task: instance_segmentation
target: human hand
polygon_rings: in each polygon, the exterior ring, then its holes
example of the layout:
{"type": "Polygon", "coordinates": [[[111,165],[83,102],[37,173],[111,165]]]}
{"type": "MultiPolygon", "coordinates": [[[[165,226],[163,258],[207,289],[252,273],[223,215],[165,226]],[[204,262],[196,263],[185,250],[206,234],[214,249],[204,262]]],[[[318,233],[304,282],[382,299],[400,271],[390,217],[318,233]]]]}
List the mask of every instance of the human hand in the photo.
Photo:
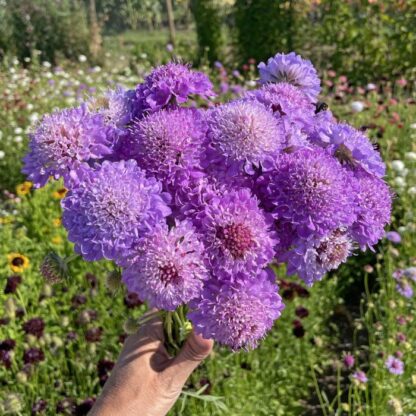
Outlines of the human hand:
{"type": "Polygon", "coordinates": [[[163,344],[164,338],[162,321],[157,316],[144,323],[137,333],[127,338],[120,356],[95,405],[89,414],[93,416],[162,416],[167,414],[179,396],[187,379],[194,370],[211,352],[214,341],[205,339],[193,332],[189,335],[185,344],[176,357],[170,357],[163,344]]]}

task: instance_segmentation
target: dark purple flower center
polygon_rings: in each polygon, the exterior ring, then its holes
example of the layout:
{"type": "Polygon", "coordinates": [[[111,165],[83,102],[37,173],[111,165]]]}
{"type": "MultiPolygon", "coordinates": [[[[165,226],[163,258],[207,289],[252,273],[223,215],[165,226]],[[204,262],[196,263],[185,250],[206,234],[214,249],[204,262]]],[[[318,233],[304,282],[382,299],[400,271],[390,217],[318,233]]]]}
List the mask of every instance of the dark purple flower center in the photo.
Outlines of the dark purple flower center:
{"type": "Polygon", "coordinates": [[[160,266],[159,267],[159,275],[161,280],[164,284],[166,286],[169,284],[176,284],[179,280],[180,276],[178,271],[175,265],[172,261],[170,261],[165,264],[160,266]]]}
{"type": "Polygon", "coordinates": [[[13,266],[17,266],[18,267],[23,265],[24,263],[24,259],[21,257],[14,257],[12,260],[12,264],[13,266]]]}
{"type": "Polygon", "coordinates": [[[254,244],[252,232],[246,225],[242,224],[230,224],[224,227],[219,227],[217,231],[217,238],[221,241],[224,248],[227,249],[234,258],[243,258],[246,253],[254,244]]]}

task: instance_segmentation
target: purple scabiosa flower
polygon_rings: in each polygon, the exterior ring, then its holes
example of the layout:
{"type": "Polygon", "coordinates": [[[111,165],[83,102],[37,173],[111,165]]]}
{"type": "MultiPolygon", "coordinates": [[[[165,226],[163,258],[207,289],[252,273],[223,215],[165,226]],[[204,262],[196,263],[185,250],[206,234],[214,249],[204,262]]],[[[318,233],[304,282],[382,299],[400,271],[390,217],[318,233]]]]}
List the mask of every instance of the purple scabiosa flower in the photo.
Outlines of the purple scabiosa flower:
{"type": "Polygon", "coordinates": [[[295,310],[295,315],[301,319],[303,319],[309,316],[309,310],[306,308],[302,306],[298,306],[295,310]]]}
{"type": "Polygon", "coordinates": [[[45,400],[41,399],[38,399],[32,406],[31,411],[31,415],[33,416],[38,414],[42,414],[47,408],[47,403],[45,400]]]}
{"type": "Polygon", "coordinates": [[[92,114],[87,111],[86,106],[58,111],[44,117],[34,133],[30,134],[29,152],[24,159],[24,166],[22,170],[33,183],[35,187],[41,187],[45,185],[49,177],[69,179],[70,172],[76,169],[83,162],[89,162],[103,158],[111,153],[114,139],[114,131],[105,124],[104,116],[97,114],[92,114]]]}
{"type": "Polygon", "coordinates": [[[161,193],[161,184],[153,178],[146,178],[144,173],[133,160],[110,163],[106,161],[95,169],[83,169],[78,172],[79,183],[73,187],[62,202],[63,210],[62,222],[68,231],[68,239],[75,243],[75,251],[89,261],[105,258],[119,261],[120,257],[128,254],[127,252],[138,238],[170,214],[170,210],[166,204],[169,200],[168,195],[161,193]]]}
{"type": "Polygon", "coordinates": [[[286,82],[299,88],[304,92],[311,102],[316,102],[316,101],[321,89],[320,84],[320,80],[316,70],[310,61],[301,58],[301,56],[293,52],[287,54],[279,53],[268,59],[267,63],[261,62],[258,66],[261,83],[270,83],[286,82]]]}
{"type": "Polygon", "coordinates": [[[322,149],[301,149],[292,153],[282,154],[276,162],[276,168],[269,175],[269,198],[275,206],[274,213],[279,219],[290,222],[300,237],[307,238],[312,235],[319,236],[324,236],[333,230],[337,228],[351,225],[356,219],[356,203],[354,199],[354,193],[351,183],[354,179],[351,173],[342,168],[341,164],[322,149]]]}
{"type": "Polygon", "coordinates": [[[385,175],[386,167],[379,153],[375,148],[366,135],[346,123],[332,123],[324,122],[311,136],[312,142],[325,148],[343,164],[347,165],[353,169],[360,167],[369,173],[381,178],[385,175]]]}
{"type": "Polygon", "coordinates": [[[115,89],[106,91],[104,95],[96,99],[93,99],[87,103],[88,107],[92,112],[101,114],[104,118],[106,124],[116,127],[121,128],[129,124],[134,117],[136,112],[135,105],[135,90],[126,90],[119,86],[115,89]]]}
{"type": "Polygon", "coordinates": [[[143,302],[139,297],[137,293],[131,292],[130,293],[126,293],[124,297],[124,304],[127,308],[132,309],[142,305],[144,303],[143,302]]]}
{"type": "Polygon", "coordinates": [[[77,416],[87,416],[90,411],[94,405],[96,400],[97,399],[92,397],[84,400],[80,403],[76,405],[74,415],[77,416]]]}
{"type": "Polygon", "coordinates": [[[38,338],[40,338],[43,334],[45,326],[45,324],[42,318],[32,318],[24,323],[23,325],[23,329],[26,334],[34,335],[38,338]]]}
{"type": "Polygon", "coordinates": [[[404,373],[404,363],[400,360],[391,355],[390,354],[385,362],[386,367],[390,373],[396,375],[400,375],[404,373]]]}
{"type": "Polygon", "coordinates": [[[249,91],[242,99],[253,101],[254,100],[259,102],[268,108],[276,117],[284,122],[285,126],[294,123],[301,127],[309,125],[314,122],[315,107],[301,89],[285,82],[274,84],[266,84],[260,89],[249,91]]]}
{"type": "Polygon", "coordinates": [[[203,212],[199,215],[200,229],[205,245],[209,263],[214,267],[220,267],[232,272],[243,271],[252,272],[265,267],[270,263],[274,255],[274,247],[277,243],[277,239],[271,229],[273,225],[272,218],[259,208],[257,198],[251,195],[250,190],[246,189],[225,192],[222,196],[213,199],[207,203],[203,212]]]}
{"type": "Polygon", "coordinates": [[[89,328],[85,333],[85,338],[87,342],[92,343],[98,342],[101,340],[102,332],[103,332],[101,327],[92,327],[94,328],[89,328]]]}
{"type": "Polygon", "coordinates": [[[99,381],[101,386],[105,386],[104,385],[108,378],[115,364],[114,362],[109,360],[103,359],[102,359],[98,362],[97,367],[97,369],[99,381]]]}
{"type": "Polygon", "coordinates": [[[190,303],[191,312],[187,315],[194,325],[194,330],[205,338],[212,338],[221,344],[229,346],[234,350],[255,348],[258,342],[273,325],[274,320],[279,317],[284,307],[281,298],[277,293],[278,289],[277,285],[272,282],[270,277],[265,270],[254,278],[238,272],[234,279],[228,276],[222,276],[219,280],[211,279],[207,281],[200,298],[190,303]]]}
{"type": "Polygon", "coordinates": [[[364,384],[368,382],[368,379],[365,373],[366,372],[360,371],[362,370],[357,370],[357,371],[353,373],[352,378],[358,383],[364,384]]]}
{"type": "Polygon", "coordinates": [[[395,244],[400,244],[401,242],[401,237],[399,233],[395,231],[390,231],[386,233],[385,236],[387,239],[388,240],[395,244]]]}
{"type": "Polygon", "coordinates": [[[372,248],[384,235],[384,227],[388,224],[390,220],[392,200],[392,195],[387,184],[382,180],[361,170],[355,173],[355,176],[358,181],[358,189],[355,194],[358,206],[358,218],[351,228],[351,232],[353,239],[357,241],[363,251],[367,247],[372,248]]]}
{"type": "Polygon", "coordinates": [[[173,310],[178,306],[198,296],[202,290],[203,282],[208,276],[204,263],[203,252],[204,248],[199,236],[190,222],[181,222],[169,230],[166,225],[157,227],[147,236],[140,241],[128,261],[127,267],[123,273],[123,280],[129,291],[137,293],[141,299],[148,301],[151,307],[155,307],[167,310],[173,310]]]}
{"type": "Polygon", "coordinates": [[[201,112],[195,109],[190,109],[181,108],[177,109],[157,112],[149,115],[135,122],[130,130],[135,142],[134,158],[138,161],[139,166],[160,180],[164,181],[173,175],[176,171],[186,169],[190,170],[198,169],[202,143],[206,134],[206,124],[203,116],[201,112]]]}
{"type": "Polygon", "coordinates": [[[137,104],[140,115],[149,112],[154,112],[164,108],[177,106],[186,102],[191,95],[197,95],[206,98],[214,96],[213,87],[208,77],[201,72],[192,71],[189,66],[177,63],[168,63],[168,64],[157,67],[145,78],[144,82],[136,87],[136,96],[137,104]]]}
{"type": "Polygon", "coordinates": [[[253,174],[253,167],[262,166],[266,168],[272,164],[272,160],[281,149],[285,140],[284,131],[282,127],[270,111],[258,102],[239,100],[219,106],[212,110],[208,116],[209,131],[208,135],[210,141],[205,162],[208,167],[213,166],[214,175],[218,170],[226,178],[230,176],[235,176],[244,172],[253,174]]]}
{"type": "Polygon", "coordinates": [[[44,352],[41,349],[37,348],[30,348],[24,351],[23,359],[24,364],[36,364],[44,360],[45,358],[44,352]]]}
{"type": "Polygon", "coordinates": [[[22,282],[22,277],[19,275],[14,275],[7,278],[6,285],[4,290],[4,294],[15,294],[18,287],[22,282]]]}
{"type": "Polygon", "coordinates": [[[345,368],[349,369],[353,367],[355,363],[355,359],[354,356],[348,353],[344,355],[343,359],[343,363],[345,367],[345,368]]]}
{"type": "Polygon", "coordinates": [[[399,281],[396,285],[396,291],[401,295],[404,297],[409,298],[413,297],[414,292],[412,287],[406,278],[401,278],[397,280],[399,281]]]}
{"type": "Polygon", "coordinates": [[[416,267],[411,267],[403,270],[403,275],[407,278],[411,280],[415,283],[416,283],[416,267]]]}
{"type": "Polygon", "coordinates": [[[338,228],[330,233],[326,236],[321,238],[305,240],[301,239],[295,241],[293,248],[286,253],[280,256],[279,259],[287,262],[287,272],[289,275],[296,274],[310,286],[315,282],[320,280],[326,272],[337,269],[341,263],[344,263],[352,252],[353,244],[345,228],[338,228]]]}

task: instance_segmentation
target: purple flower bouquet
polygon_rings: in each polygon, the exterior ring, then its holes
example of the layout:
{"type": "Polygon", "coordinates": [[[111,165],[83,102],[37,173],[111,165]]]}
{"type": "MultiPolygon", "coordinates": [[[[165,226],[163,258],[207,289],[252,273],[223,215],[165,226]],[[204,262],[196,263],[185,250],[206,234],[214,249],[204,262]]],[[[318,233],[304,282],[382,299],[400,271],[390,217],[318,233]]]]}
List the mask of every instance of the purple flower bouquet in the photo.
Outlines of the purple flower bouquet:
{"type": "MultiPolygon", "coordinates": [[[[317,102],[321,82],[313,65],[294,53],[280,54],[259,65],[260,77],[259,87],[230,102],[213,106],[205,105],[215,94],[208,76],[179,63],[171,63],[154,69],[135,90],[116,89],[74,108],[46,115],[30,136],[30,150],[25,158],[23,171],[36,187],[43,187],[50,178],[62,178],[69,191],[62,202],[63,222],[76,253],[88,261],[110,260],[123,271],[121,278],[128,290],[152,307],[160,310],[171,346],[179,347],[191,325],[200,334],[232,349],[255,348],[280,315],[284,307],[271,265],[285,263],[289,274],[299,276],[308,286],[320,280],[326,272],[336,269],[357,249],[371,249],[383,235],[391,213],[391,192],[383,179],[385,166],[378,152],[363,133],[344,123],[337,122],[329,111],[317,102]],[[195,98],[204,104],[197,108],[195,98]]],[[[54,278],[54,272],[66,273],[66,263],[50,255],[42,268],[44,275],[54,278]]]]}

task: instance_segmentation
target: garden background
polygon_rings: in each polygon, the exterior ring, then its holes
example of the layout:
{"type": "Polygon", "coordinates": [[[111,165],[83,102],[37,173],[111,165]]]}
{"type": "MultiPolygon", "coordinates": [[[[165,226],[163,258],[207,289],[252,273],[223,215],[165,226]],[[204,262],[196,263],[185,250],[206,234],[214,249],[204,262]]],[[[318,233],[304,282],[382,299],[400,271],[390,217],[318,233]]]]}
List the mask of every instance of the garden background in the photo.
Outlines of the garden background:
{"type": "Polygon", "coordinates": [[[290,0],[167,0],[0,0],[0,350],[0,414],[22,415],[86,415],[109,374],[125,337],[125,321],[130,317],[138,317],[146,310],[137,297],[114,284],[109,263],[92,265],[78,259],[70,264],[70,281],[53,286],[44,281],[39,270],[45,255],[52,250],[65,257],[73,252],[61,223],[60,201],[66,193],[60,182],[35,191],[20,172],[21,158],[27,149],[27,135],[43,114],[62,107],[74,106],[90,95],[119,84],[133,88],[153,66],[173,59],[188,62],[210,74],[218,92],[217,102],[228,100],[256,86],[257,64],[278,52],[295,51],[313,62],[323,80],[323,97],[338,118],[366,131],[388,164],[388,180],[396,195],[391,230],[373,252],[353,256],[348,263],[309,290],[280,269],[276,272],[287,307],[272,332],[255,351],[232,353],[219,347],[192,376],[171,415],[407,415],[416,414],[416,326],[415,322],[416,256],[416,91],[416,0],[290,0]],[[404,374],[392,374],[384,364],[390,355],[404,361],[404,374]],[[405,279],[397,280],[400,270],[407,270],[405,279]]]}

